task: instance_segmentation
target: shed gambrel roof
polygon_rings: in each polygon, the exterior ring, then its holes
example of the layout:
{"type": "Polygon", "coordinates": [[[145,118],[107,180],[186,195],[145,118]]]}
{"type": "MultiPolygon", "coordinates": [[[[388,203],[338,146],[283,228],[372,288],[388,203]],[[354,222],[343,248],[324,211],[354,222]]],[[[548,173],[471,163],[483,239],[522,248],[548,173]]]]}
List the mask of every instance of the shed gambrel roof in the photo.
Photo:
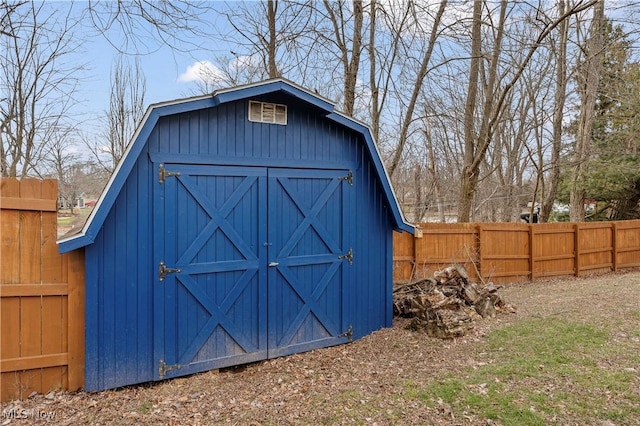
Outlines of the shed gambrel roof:
{"type": "Polygon", "coordinates": [[[161,117],[214,107],[226,103],[278,92],[285,93],[311,105],[326,113],[327,119],[361,134],[387,201],[391,210],[395,230],[414,233],[414,227],[404,219],[380,155],[369,128],[365,125],[336,111],[334,103],[284,79],[279,78],[217,91],[210,95],[174,100],[150,105],[125,152],[81,231],[71,236],[58,240],[60,254],[92,244],[117,198],[153,130],[161,117]]]}

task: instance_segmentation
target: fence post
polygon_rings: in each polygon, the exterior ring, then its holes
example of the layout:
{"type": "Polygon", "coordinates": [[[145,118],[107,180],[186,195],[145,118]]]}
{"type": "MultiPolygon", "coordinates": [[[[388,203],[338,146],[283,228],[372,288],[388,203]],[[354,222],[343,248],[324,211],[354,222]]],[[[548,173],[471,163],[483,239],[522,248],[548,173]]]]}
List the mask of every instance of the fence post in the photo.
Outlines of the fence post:
{"type": "Polygon", "coordinates": [[[579,227],[579,223],[575,223],[574,226],[574,239],[575,261],[574,265],[575,269],[575,276],[580,276],[580,267],[581,269],[580,260],[580,248],[579,243],[580,245],[579,232],[580,228],[579,227]]]}
{"type": "Polygon", "coordinates": [[[84,360],[85,306],[85,294],[84,253],[84,249],[78,249],[65,255],[68,265],[68,284],[69,288],[68,303],[68,386],[70,391],[74,391],[84,386],[84,360]]]}
{"type": "Polygon", "coordinates": [[[529,231],[529,272],[530,281],[533,281],[535,277],[534,264],[535,266],[534,259],[534,239],[535,241],[534,234],[534,225],[530,223],[528,227],[529,231]]]}
{"type": "Polygon", "coordinates": [[[612,222],[612,256],[613,272],[617,271],[617,252],[618,254],[617,245],[617,224],[616,222],[612,222]]]}
{"type": "Polygon", "coordinates": [[[409,278],[409,281],[413,281],[417,279],[419,265],[418,264],[418,260],[417,239],[415,235],[411,235],[412,247],[412,251],[413,261],[412,263],[411,274],[409,278]]]}

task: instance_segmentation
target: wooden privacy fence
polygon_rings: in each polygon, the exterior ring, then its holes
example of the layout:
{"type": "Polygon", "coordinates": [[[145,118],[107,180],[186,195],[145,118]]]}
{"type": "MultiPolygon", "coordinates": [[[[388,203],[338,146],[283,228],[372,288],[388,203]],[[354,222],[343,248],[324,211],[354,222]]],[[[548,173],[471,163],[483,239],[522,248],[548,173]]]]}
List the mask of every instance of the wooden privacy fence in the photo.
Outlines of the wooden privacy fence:
{"type": "Polygon", "coordinates": [[[640,219],[631,221],[576,223],[530,224],[503,223],[481,224],[455,224],[421,223],[421,232],[417,232],[415,237],[409,234],[394,233],[394,281],[401,282],[432,276],[434,271],[455,263],[464,264],[472,277],[476,279],[480,276],[484,279],[496,282],[513,282],[531,280],[544,277],[614,271],[620,269],[640,266],[640,219]]]}
{"type": "Polygon", "coordinates": [[[57,184],[55,180],[46,180],[1,178],[0,186],[0,401],[23,398],[35,391],[43,393],[55,389],[77,390],[84,385],[84,268],[83,252],[79,251],[59,256],[56,243],[57,233],[57,184]]]}

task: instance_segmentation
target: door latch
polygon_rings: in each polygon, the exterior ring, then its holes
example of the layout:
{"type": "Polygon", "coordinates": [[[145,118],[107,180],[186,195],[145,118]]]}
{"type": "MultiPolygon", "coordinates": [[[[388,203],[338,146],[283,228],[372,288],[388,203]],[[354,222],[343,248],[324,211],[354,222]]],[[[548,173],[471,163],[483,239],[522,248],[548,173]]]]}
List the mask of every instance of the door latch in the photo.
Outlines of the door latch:
{"type": "Polygon", "coordinates": [[[159,264],[158,273],[159,277],[159,281],[164,281],[166,275],[173,273],[179,273],[183,271],[179,268],[167,268],[163,260],[159,264]]]}

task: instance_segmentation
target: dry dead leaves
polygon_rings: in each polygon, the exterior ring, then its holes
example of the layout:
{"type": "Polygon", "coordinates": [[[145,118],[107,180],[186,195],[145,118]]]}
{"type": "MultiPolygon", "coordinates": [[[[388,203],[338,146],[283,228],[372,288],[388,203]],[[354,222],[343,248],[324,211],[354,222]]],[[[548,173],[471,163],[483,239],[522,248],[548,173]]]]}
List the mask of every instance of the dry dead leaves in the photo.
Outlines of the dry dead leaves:
{"type": "MultiPolygon", "coordinates": [[[[485,425],[487,421],[466,413],[464,418],[455,417],[444,401],[432,401],[426,404],[419,392],[440,374],[460,374],[485,362],[479,348],[487,331],[528,316],[549,315],[575,307],[577,297],[591,298],[604,293],[602,279],[595,278],[507,286],[503,291],[505,298],[519,306],[518,314],[502,314],[480,321],[470,333],[462,337],[445,340],[432,337],[421,331],[407,330],[408,319],[396,319],[392,328],[380,330],[353,343],[227,369],[159,382],[94,393],[78,392],[51,392],[45,395],[33,395],[29,399],[2,404],[2,412],[28,414],[24,419],[3,415],[0,424],[119,425],[133,424],[186,425],[234,424],[241,425],[360,424],[383,425],[394,424],[485,425]]],[[[591,304],[593,309],[611,309],[611,303],[600,297],[599,304],[591,304]]],[[[620,277],[612,274],[608,279],[615,283],[620,277]]],[[[640,272],[635,272],[634,279],[640,282],[640,272]]],[[[618,292],[626,287],[619,285],[618,292]]]]}

